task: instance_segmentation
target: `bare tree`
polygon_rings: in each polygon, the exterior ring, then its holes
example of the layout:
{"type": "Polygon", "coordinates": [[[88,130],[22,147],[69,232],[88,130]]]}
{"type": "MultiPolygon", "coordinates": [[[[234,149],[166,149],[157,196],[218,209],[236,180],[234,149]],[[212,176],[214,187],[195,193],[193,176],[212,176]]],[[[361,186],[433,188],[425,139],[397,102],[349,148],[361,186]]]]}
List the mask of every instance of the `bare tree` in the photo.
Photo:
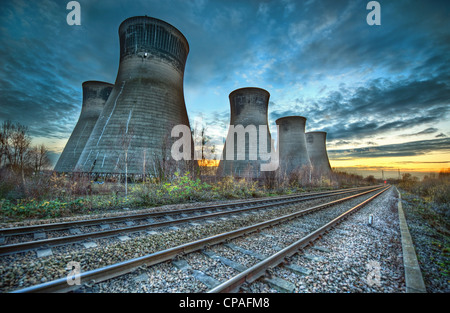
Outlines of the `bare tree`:
{"type": "Polygon", "coordinates": [[[167,126],[167,131],[162,139],[161,145],[152,154],[151,159],[153,164],[149,166],[149,171],[151,175],[161,182],[168,181],[175,177],[176,172],[182,175],[189,173],[191,175],[195,175],[194,171],[198,168],[195,167],[196,160],[193,160],[194,153],[191,132],[187,135],[191,136],[190,140],[192,140],[188,146],[182,145],[183,151],[188,148],[189,159],[185,159],[175,160],[172,154],[173,145],[177,141],[172,138],[171,128],[167,126]]]}
{"type": "Polygon", "coordinates": [[[14,131],[11,136],[11,146],[10,161],[13,166],[17,166],[23,172],[26,162],[26,155],[30,146],[31,140],[28,134],[28,127],[17,123],[14,131]]]}
{"type": "Polygon", "coordinates": [[[163,182],[169,179],[175,171],[175,163],[171,156],[171,140],[168,134],[164,137],[162,142],[160,152],[155,153],[151,156],[153,165],[149,170],[150,174],[161,182],[163,182]]]}
{"type": "Polygon", "coordinates": [[[27,158],[30,165],[32,167],[35,174],[39,174],[40,171],[47,168],[51,166],[51,162],[49,157],[48,154],[48,150],[44,144],[34,146],[29,150],[27,158]]]}
{"type": "Polygon", "coordinates": [[[12,169],[21,173],[22,177],[22,181],[25,187],[25,175],[24,173],[27,161],[26,157],[31,143],[31,139],[28,133],[28,127],[24,126],[19,123],[13,123],[10,121],[5,121],[2,125],[0,133],[1,133],[0,139],[1,143],[1,154],[0,161],[3,162],[3,166],[8,165],[12,169]]]}
{"type": "Polygon", "coordinates": [[[15,130],[16,126],[10,121],[4,121],[0,129],[0,167],[2,167],[6,165],[11,163],[11,150],[10,152],[11,138],[12,134],[15,130]]]}
{"type": "Polygon", "coordinates": [[[212,159],[216,160],[216,146],[213,144],[211,144],[211,137],[207,135],[207,128],[204,124],[200,124],[201,128],[199,132],[197,128],[198,124],[196,122],[195,127],[191,132],[193,133],[193,140],[195,144],[195,150],[194,155],[196,156],[195,160],[200,160],[198,169],[201,175],[206,175],[211,172],[208,168],[211,163],[213,163],[209,161],[212,159]]]}

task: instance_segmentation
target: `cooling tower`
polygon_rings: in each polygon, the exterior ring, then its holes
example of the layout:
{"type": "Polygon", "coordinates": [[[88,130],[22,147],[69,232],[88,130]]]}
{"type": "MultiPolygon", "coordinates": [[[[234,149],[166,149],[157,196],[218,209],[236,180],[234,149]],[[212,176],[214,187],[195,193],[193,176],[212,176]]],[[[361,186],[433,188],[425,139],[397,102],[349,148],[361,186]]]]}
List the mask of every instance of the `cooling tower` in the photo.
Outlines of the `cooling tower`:
{"type": "Polygon", "coordinates": [[[313,169],[316,174],[323,175],[327,175],[331,173],[331,169],[326,148],[326,132],[306,132],[306,140],[308,152],[313,169]]]}
{"type": "Polygon", "coordinates": [[[108,83],[96,81],[87,81],[82,84],[83,97],[81,114],[75,127],[54,169],[56,172],[70,172],[77,171],[75,167],[94,127],[114,86],[108,83]]]}
{"type": "Polygon", "coordinates": [[[276,124],[279,126],[278,131],[278,135],[279,139],[278,144],[280,163],[280,170],[282,174],[290,174],[295,171],[297,172],[301,170],[310,170],[311,164],[308,153],[306,141],[305,130],[306,118],[299,116],[288,116],[276,120],[276,124]]]}
{"type": "Polygon", "coordinates": [[[171,157],[171,144],[179,138],[171,138],[172,127],[176,125],[184,125],[190,128],[184,97],[183,85],[184,71],[189,48],[188,42],[182,33],[171,25],[161,20],[145,16],[130,17],[122,22],[119,28],[120,50],[120,61],[115,85],[107,102],[77,165],[85,172],[106,173],[124,173],[126,169],[129,174],[142,174],[156,165],[151,163],[156,159],[166,160],[171,157]]]}
{"type": "Polygon", "coordinates": [[[270,94],[264,89],[248,87],[235,90],[230,93],[229,97],[231,110],[230,125],[221,160],[218,169],[217,175],[253,178],[261,177],[261,164],[269,163],[260,157],[262,153],[269,153],[271,148],[271,137],[268,125],[268,106],[270,94]],[[260,133],[260,125],[263,125],[264,132],[260,133]],[[260,136],[266,136],[265,142],[259,141],[265,139],[260,136]],[[240,125],[243,126],[239,129],[240,125]]]}

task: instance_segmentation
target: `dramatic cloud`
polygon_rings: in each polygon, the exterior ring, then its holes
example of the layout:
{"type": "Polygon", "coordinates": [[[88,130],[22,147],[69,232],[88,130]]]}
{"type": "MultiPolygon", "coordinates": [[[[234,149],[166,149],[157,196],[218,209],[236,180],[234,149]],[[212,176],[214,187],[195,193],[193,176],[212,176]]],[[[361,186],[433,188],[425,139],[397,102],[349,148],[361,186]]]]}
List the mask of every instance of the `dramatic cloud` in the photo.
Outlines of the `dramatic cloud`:
{"type": "Polygon", "coordinates": [[[330,157],[337,160],[341,159],[356,158],[363,158],[396,157],[426,155],[434,151],[443,152],[450,152],[450,137],[445,139],[441,139],[418,141],[411,142],[400,144],[386,145],[382,146],[359,148],[352,149],[332,150],[328,151],[330,157]]]}
{"type": "MultiPolygon", "coordinates": [[[[250,86],[264,88],[270,92],[269,125],[275,137],[275,119],[289,115],[298,115],[307,117],[307,131],[326,130],[330,147],[354,146],[351,157],[388,155],[391,148],[393,154],[414,155],[407,141],[419,139],[427,144],[422,148],[441,150],[449,135],[450,63],[450,32],[448,26],[450,3],[446,1],[399,1],[381,2],[382,23],[379,27],[366,25],[367,1],[277,1],[197,0],[81,1],[81,26],[70,26],[66,24],[67,0],[50,0],[36,1],[14,0],[2,4],[0,15],[0,34],[2,38],[0,66],[0,122],[9,119],[29,126],[32,136],[58,141],[61,145],[54,150],[62,150],[64,139],[68,139],[80,113],[82,96],[81,84],[89,79],[114,83],[118,69],[119,55],[118,27],[122,21],[131,16],[146,15],[164,20],[178,28],[187,38],[190,48],[184,79],[184,88],[188,113],[191,121],[201,117],[208,126],[212,140],[219,147],[223,142],[229,122],[229,93],[235,89],[250,86]]],[[[330,157],[341,157],[338,150],[330,157]]]]}
{"type": "Polygon", "coordinates": [[[410,134],[405,134],[399,135],[403,137],[419,136],[417,135],[431,134],[436,132],[439,130],[436,128],[431,127],[426,129],[425,129],[422,131],[416,133],[410,134]]]}
{"type": "MultiPolygon", "coordinates": [[[[426,125],[447,121],[450,110],[449,102],[450,96],[450,80],[448,75],[442,75],[428,80],[414,81],[407,79],[394,82],[386,79],[370,81],[366,87],[344,88],[331,92],[325,97],[313,99],[307,104],[303,104],[300,100],[297,109],[279,110],[272,112],[271,117],[273,119],[289,115],[302,115],[308,118],[307,127],[312,130],[320,129],[328,132],[328,140],[344,140],[369,138],[373,136],[395,131],[407,130],[415,126],[426,125]]],[[[434,133],[439,130],[433,127],[429,127],[422,131],[412,134],[404,134],[403,137],[434,133]]]]}

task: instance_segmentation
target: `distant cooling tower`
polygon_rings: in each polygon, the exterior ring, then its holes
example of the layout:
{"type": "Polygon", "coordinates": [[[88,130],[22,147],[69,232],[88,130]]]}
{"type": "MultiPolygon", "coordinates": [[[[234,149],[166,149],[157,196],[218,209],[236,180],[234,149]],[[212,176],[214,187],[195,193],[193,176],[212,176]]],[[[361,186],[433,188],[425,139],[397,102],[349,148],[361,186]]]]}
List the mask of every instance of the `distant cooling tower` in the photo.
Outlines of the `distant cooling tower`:
{"type": "Polygon", "coordinates": [[[310,171],[311,164],[308,153],[305,134],[305,130],[306,118],[299,116],[288,116],[276,120],[276,124],[279,126],[278,133],[279,139],[278,144],[280,163],[280,171],[284,174],[289,174],[296,170],[306,169],[310,171]]]}
{"type": "Polygon", "coordinates": [[[56,172],[70,172],[77,171],[75,167],[95,125],[114,86],[114,85],[108,83],[96,81],[87,81],[82,84],[83,96],[82,108],[80,116],[76,125],[54,169],[56,172]]]}
{"type": "Polygon", "coordinates": [[[331,169],[326,148],[326,132],[307,132],[306,135],[307,148],[311,163],[313,167],[314,172],[320,175],[327,175],[331,173],[331,169]]]}
{"type": "Polygon", "coordinates": [[[179,138],[171,138],[172,127],[176,125],[184,125],[190,127],[184,99],[183,82],[185,65],[189,49],[188,42],[182,33],[171,25],[161,20],[145,16],[130,17],[122,22],[119,28],[120,50],[120,60],[118,72],[114,88],[83,152],[77,165],[85,172],[108,173],[124,173],[126,165],[128,173],[142,174],[151,168],[153,158],[165,158],[170,157],[171,143],[179,138]]]}
{"type": "Polygon", "coordinates": [[[217,175],[225,176],[232,175],[232,176],[254,178],[261,177],[261,164],[268,163],[266,160],[261,159],[261,153],[269,153],[271,148],[271,137],[268,125],[268,106],[270,94],[266,90],[258,88],[241,88],[230,93],[229,97],[231,110],[230,127],[224,147],[222,158],[219,164],[217,175]],[[267,141],[265,145],[261,145],[259,129],[260,124],[264,126],[265,133],[267,141]],[[247,131],[244,136],[240,136],[236,133],[233,134],[233,126],[235,131],[240,124],[247,131]],[[231,146],[232,150],[232,155],[227,157],[227,150],[231,146]],[[230,145],[229,140],[233,140],[233,146],[230,145]],[[251,132],[253,125],[256,132],[251,132]],[[242,150],[238,149],[242,146],[242,150]]]}

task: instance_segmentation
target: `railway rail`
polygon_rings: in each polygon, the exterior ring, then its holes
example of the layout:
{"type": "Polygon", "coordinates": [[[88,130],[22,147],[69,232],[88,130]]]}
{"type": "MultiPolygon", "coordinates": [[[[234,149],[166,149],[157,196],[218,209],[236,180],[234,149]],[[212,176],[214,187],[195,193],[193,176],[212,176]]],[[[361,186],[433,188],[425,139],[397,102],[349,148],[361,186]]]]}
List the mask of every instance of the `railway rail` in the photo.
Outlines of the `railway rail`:
{"type": "Polygon", "coordinates": [[[311,244],[350,215],[377,197],[391,187],[388,187],[383,189],[374,195],[348,210],[321,227],[310,233],[304,237],[258,263],[216,287],[210,290],[209,293],[228,292],[237,292],[244,283],[251,283],[265,275],[268,270],[281,264],[288,258],[302,249],[311,244]]]}
{"type": "MultiPolygon", "coordinates": [[[[366,190],[356,194],[322,204],[313,206],[306,209],[241,228],[228,232],[212,236],[146,255],[100,268],[81,273],[79,277],[82,282],[90,284],[106,281],[112,278],[116,278],[134,271],[139,268],[148,267],[168,261],[199,251],[208,247],[226,243],[234,239],[252,234],[268,228],[283,224],[314,212],[319,212],[324,209],[350,201],[355,201],[360,197],[370,197],[339,216],[333,219],[327,224],[271,256],[258,263],[237,275],[230,280],[211,289],[210,292],[220,292],[224,291],[237,290],[242,282],[249,282],[262,276],[267,269],[280,263],[286,257],[317,238],[324,232],[350,214],[363,206],[381,194],[390,187],[378,186],[375,188],[366,190]]],[[[66,292],[80,288],[78,285],[68,285],[66,277],[15,291],[20,293],[31,292],[66,292]]]]}
{"type": "Polygon", "coordinates": [[[3,241],[6,242],[15,237],[25,236],[25,241],[14,243],[0,245],[0,255],[23,252],[44,247],[52,247],[72,243],[80,242],[87,239],[111,237],[119,234],[136,232],[153,228],[168,226],[185,223],[239,213],[270,208],[277,206],[295,203],[300,201],[304,201],[345,194],[365,190],[370,190],[374,187],[361,187],[332,191],[311,193],[278,197],[248,201],[240,201],[228,203],[174,210],[125,215],[96,219],[37,225],[13,228],[8,228],[0,229],[0,236],[4,237],[3,241]],[[26,235],[37,233],[42,235],[42,237],[47,237],[47,232],[60,232],[50,238],[35,240],[30,240],[26,235]],[[81,232],[80,228],[85,227],[98,227],[106,226],[109,228],[111,223],[117,223],[113,229],[109,229],[99,231],[91,229],[85,232],[81,232]],[[138,221],[140,221],[138,225],[132,225],[138,221]],[[118,224],[124,222],[126,226],[118,224]]]}

